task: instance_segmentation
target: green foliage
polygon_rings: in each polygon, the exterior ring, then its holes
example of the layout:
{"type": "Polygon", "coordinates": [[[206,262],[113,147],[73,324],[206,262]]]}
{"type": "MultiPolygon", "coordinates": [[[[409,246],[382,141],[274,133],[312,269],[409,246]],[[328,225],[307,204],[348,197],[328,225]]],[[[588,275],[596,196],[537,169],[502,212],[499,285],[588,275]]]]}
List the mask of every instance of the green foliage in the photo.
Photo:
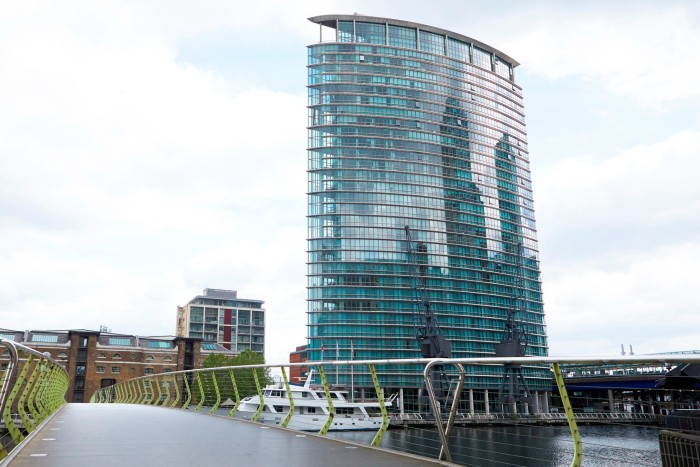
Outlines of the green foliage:
{"type": "Polygon", "coordinates": [[[235,365],[236,357],[231,357],[224,354],[220,354],[212,353],[202,362],[202,368],[214,368],[218,367],[231,366],[235,365]]]}
{"type": "MultiPolygon", "coordinates": [[[[204,406],[212,406],[216,402],[216,387],[219,388],[221,404],[230,398],[232,402],[236,400],[230,373],[232,369],[240,398],[257,394],[253,372],[256,371],[261,388],[273,382],[268,369],[236,369],[237,366],[264,364],[265,362],[263,355],[248,349],[234,358],[224,354],[210,354],[202,363],[202,368],[210,368],[229,367],[225,369],[208,372],[200,372],[200,376],[205,395],[204,400],[204,406]],[[214,387],[214,378],[217,382],[214,387]]],[[[196,384],[193,390],[193,400],[198,402],[200,397],[199,388],[196,384]]]]}

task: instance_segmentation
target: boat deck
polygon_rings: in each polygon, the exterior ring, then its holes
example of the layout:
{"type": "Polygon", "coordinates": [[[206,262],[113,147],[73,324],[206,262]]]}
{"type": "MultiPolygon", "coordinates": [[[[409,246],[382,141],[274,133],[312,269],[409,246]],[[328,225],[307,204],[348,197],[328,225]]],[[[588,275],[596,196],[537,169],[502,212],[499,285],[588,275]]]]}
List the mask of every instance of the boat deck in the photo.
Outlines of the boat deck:
{"type": "Polygon", "coordinates": [[[121,466],[137,464],[146,465],[197,466],[246,465],[304,467],[339,465],[398,466],[404,467],[447,465],[434,460],[344,442],[307,433],[301,433],[231,418],[173,409],[127,404],[65,404],[41,429],[34,432],[31,439],[9,462],[9,466],[48,466],[57,467],[81,465],[121,466]]]}

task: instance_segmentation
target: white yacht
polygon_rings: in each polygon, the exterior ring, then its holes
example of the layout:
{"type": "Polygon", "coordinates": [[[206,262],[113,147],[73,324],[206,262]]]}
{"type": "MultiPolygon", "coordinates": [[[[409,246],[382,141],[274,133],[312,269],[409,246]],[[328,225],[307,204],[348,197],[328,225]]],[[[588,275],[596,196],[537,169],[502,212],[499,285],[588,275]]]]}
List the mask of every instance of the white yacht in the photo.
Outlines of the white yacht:
{"type": "MultiPolygon", "coordinates": [[[[312,387],[310,383],[313,371],[310,371],[303,387],[290,385],[291,394],[294,404],[294,410],[287,428],[304,431],[319,431],[327,421],[329,414],[328,402],[323,388],[312,387]]],[[[333,406],[335,410],[335,415],[329,430],[339,431],[344,430],[378,430],[382,422],[380,405],[379,400],[350,402],[347,391],[330,389],[330,394],[333,406]]],[[[281,425],[289,412],[290,402],[286,390],[282,382],[264,387],[263,392],[264,407],[257,421],[270,424],[281,425]]],[[[251,418],[251,412],[257,412],[260,401],[259,395],[243,398],[239,407],[239,411],[244,418],[251,418]]],[[[398,394],[394,394],[384,401],[387,408],[391,406],[398,394]]]]}

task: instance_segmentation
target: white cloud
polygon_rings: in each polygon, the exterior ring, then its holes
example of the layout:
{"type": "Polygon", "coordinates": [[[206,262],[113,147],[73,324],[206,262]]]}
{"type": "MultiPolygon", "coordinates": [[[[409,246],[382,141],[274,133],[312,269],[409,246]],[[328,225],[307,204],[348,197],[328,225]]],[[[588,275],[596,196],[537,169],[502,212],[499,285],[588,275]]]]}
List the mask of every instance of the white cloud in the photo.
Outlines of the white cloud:
{"type": "Polygon", "coordinates": [[[646,106],[661,107],[675,101],[700,96],[700,82],[695,78],[700,70],[700,49],[689,45],[700,43],[700,24],[697,20],[697,6],[690,3],[678,4],[637,2],[614,6],[607,1],[604,7],[585,6],[579,7],[546,5],[518,12],[517,17],[508,18],[512,23],[516,20],[527,27],[503,28],[508,36],[503,43],[503,48],[520,61],[526,70],[555,79],[571,76],[577,76],[600,83],[611,92],[628,97],[646,106]]]}
{"type": "Polygon", "coordinates": [[[0,20],[0,158],[0,236],[4,245],[0,258],[0,320],[3,326],[18,328],[96,327],[105,323],[118,332],[166,334],[174,331],[175,309],[207,285],[241,290],[242,295],[267,300],[272,329],[279,317],[287,325],[293,309],[298,323],[292,347],[304,341],[305,136],[306,114],[302,87],[298,96],[259,87],[242,88],[236,82],[176,60],[176,44],[183,34],[219,27],[274,25],[288,7],[282,6],[272,13],[246,11],[244,15],[214,15],[184,4],[154,6],[107,4],[69,8],[59,5],[5,5],[0,20]],[[174,16],[162,29],[152,22],[158,12],[174,16]],[[224,261],[209,264],[208,250],[224,261]]]}
{"type": "Polygon", "coordinates": [[[699,211],[700,187],[694,179],[700,165],[696,156],[700,133],[681,132],[655,144],[630,148],[606,160],[598,161],[582,157],[570,157],[559,162],[537,180],[538,214],[541,238],[543,279],[550,344],[555,354],[581,353],[585,349],[599,353],[615,353],[620,343],[633,344],[639,352],[669,351],[696,347],[692,340],[699,322],[692,272],[700,262],[699,211]],[[590,335],[607,344],[592,350],[585,342],[590,335]]]}
{"type": "Polygon", "coordinates": [[[700,263],[700,242],[659,247],[643,253],[613,258],[597,258],[555,267],[545,274],[545,295],[550,343],[557,355],[584,354],[616,354],[620,344],[633,345],[638,353],[697,349],[697,330],[700,326],[694,271],[700,263]],[[599,343],[594,348],[589,345],[591,338],[599,343]]]}
{"type": "Polygon", "coordinates": [[[700,143],[700,133],[681,132],[655,144],[632,147],[608,159],[596,160],[582,156],[572,156],[561,160],[534,181],[539,221],[546,251],[548,241],[561,243],[579,240],[587,247],[598,248],[591,240],[598,238],[601,231],[606,238],[600,242],[626,247],[625,243],[639,237],[652,238],[661,243],[666,239],[686,238],[689,234],[695,236],[700,222],[699,210],[700,188],[695,175],[700,169],[700,161],[697,157],[697,148],[700,143]]]}

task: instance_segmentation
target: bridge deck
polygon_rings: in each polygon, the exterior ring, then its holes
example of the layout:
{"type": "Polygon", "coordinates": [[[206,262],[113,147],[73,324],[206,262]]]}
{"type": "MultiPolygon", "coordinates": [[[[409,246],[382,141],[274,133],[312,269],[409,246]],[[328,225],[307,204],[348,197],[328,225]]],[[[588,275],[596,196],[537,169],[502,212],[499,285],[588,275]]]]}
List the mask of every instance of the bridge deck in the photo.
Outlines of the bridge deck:
{"type": "Polygon", "coordinates": [[[228,418],[172,409],[124,404],[66,404],[17,454],[9,465],[14,467],[29,466],[50,466],[54,467],[84,465],[117,466],[134,465],[209,466],[237,465],[286,466],[370,465],[375,466],[422,466],[445,465],[435,461],[342,442],[313,435],[300,433],[228,418]]]}

